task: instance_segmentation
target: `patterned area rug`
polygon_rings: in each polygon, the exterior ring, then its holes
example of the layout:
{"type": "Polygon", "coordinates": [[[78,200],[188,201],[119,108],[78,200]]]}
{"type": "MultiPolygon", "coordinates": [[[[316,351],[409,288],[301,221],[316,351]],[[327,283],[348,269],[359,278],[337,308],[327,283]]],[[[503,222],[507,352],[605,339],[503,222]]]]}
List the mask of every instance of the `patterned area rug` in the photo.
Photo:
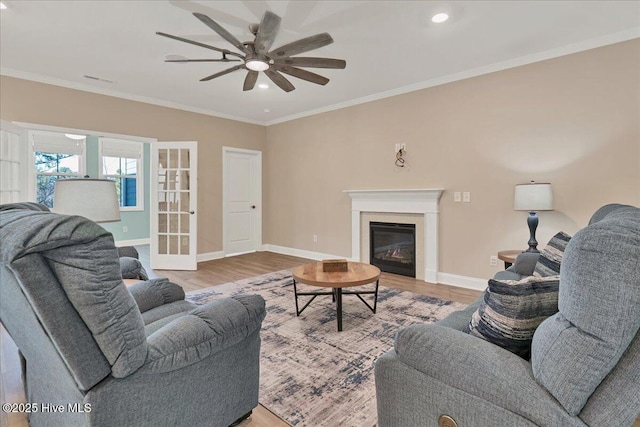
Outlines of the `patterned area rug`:
{"type": "MultiPolygon", "coordinates": [[[[378,356],[392,348],[395,333],[401,328],[416,323],[430,323],[466,306],[462,304],[391,289],[380,285],[377,311],[374,315],[355,295],[343,295],[343,332],[337,332],[335,308],[330,296],[318,296],[300,316],[296,317],[291,271],[283,270],[277,272],[225,284],[187,294],[187,299],[197,304],[202,304],[215,299],[242,293],[260,294],[266,301],[267,315],[262,327],[261,340],[260,403],[293,426],[376,426],[377,420],[373,365],[378,356]]],[[[315,287],[299,285],[299,292],[319,290],[315,287]]],[[[306,297],[300,297],[299,304],[303,305],[306,297]]],[[[374,285],[360,287],[373,289],[374,285]]]]}

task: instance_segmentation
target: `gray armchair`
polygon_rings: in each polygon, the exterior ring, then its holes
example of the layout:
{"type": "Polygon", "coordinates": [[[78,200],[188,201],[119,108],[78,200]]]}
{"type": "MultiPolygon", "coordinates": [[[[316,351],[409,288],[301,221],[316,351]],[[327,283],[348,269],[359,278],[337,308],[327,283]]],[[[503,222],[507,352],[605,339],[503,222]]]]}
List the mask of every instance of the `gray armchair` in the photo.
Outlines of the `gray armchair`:
{"type": "Polygon", "coordinates": [[[640,412],[640,209],[621,205],[598,210],[589,226],[578,232],[569,243],[564,253],[560,277],[558,313],[544,321],[537,329],[533,338],[531,362],[496,345],[462,332],[480,301],[433,325],[413,325],[397,333],[394,349],[381,356],[375,364],[378,422],[379,427],[399,426],[469,426],[631,426],[640,412]]]}
{"type": "Polygon", "coordinates": [[[195,306],[185,301],[183,289],[165,279],[157,279],[137,284],[128,289],[123,284],[117,250],[109,233],[94,223],[82,217],[60,215],[18,206],[0,207],[0,255],[2,259],[0,290],[0,319],[22,353],[25,389],[28,403],[62,405],[63,411],[47,412],[42,407],[28,415],[31,426],[156,426],[160,425],[209,426],[228,426],[250,413],[258,403],[260,329],[265,313],[264,300],[258,295],[244,295],[195,306]]]}

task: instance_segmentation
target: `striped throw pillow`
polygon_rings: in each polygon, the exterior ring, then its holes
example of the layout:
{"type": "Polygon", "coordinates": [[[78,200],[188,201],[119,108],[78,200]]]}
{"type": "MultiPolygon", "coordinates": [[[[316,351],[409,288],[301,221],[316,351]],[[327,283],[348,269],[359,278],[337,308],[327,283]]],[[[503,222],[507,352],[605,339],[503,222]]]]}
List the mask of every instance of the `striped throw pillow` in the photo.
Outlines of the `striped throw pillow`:
{"type": "Polygon", "coordinates": [[[551,238],[546,247],[542,251],[534,269],[533,275],[540,277],[555,276],[560,274],[560,268],[563,255],[567,245],[571,238],[572,237],[563,232],[559,232],[551,238]]]}
{"type": "Polygon", "coordinates": [[[473,314],[466,331],[470,334],[504,348],[528,360],[530,358],[531,344],[535,330],[546,319],[558,311],[558,300],[559,276],[538,277],[529,276],[519,281],[501,281],[490,279],[483,301],[479,307],[473,314]]]}

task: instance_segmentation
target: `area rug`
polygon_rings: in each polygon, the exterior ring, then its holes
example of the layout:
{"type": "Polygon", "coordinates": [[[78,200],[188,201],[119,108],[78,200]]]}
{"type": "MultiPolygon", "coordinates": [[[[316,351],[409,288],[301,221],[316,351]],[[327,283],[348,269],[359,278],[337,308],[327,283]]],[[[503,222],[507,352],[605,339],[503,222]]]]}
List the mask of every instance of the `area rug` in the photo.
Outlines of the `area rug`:
{"type": "MultiPolygon", "coordinates": [[[[260,403],[293,426],[347,426],[362,427],[375,426],[377,421],[373,364],[379,356],[393,347],[394,336],[399,329],[415,323],[431,323],[444,317],[454,311],[462,309],[465,305],[380,286],[378,300],[377,313],[373,314],[355,295],[343,295],[343,332],[337,332],[335,308],[330,296],[318,296],[300,316],[296,317],[291,271],[284,270],[276,272],[188,293],[187,299],[199,305],[219,298],[244,293],[260,294],[266,301],[267,315],[262,325],[261,340],[260,403]]],[[[299,284],[299,292],[319,289],[299,284]]],[[[308,297],[300,297],[301,308],[308,297]]]]}

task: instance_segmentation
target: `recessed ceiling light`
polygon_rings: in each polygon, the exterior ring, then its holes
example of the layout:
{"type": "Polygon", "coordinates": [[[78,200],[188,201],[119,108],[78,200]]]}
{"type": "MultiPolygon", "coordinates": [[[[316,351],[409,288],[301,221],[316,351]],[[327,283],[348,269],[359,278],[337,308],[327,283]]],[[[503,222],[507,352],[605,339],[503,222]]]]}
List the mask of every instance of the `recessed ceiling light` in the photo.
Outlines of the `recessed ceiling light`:
{"type": "Polygon", "coordinates": [[[264,110],[265,113],[269,113],[270,111],[270,109],[266,108],[264,110]]]}
{"type": "Polygon", "coordinates": [[[268,89],[269,87],[269,85],[265,83],[262,83],[258,84],[258,86],[260,89],[268,89]]]}
{"type": "Polygon", "coordinates": [[[432,22],[437,23],[441,23],[446,21],[449,19],[449,15],[445,13],[439,13],[431,17],[432,22]]]}
{"type": "Polygon", "coordinates": [[[7,6],[4,2],[0,2],[0,10],[4,10],[7,9],[7,6]]]}

